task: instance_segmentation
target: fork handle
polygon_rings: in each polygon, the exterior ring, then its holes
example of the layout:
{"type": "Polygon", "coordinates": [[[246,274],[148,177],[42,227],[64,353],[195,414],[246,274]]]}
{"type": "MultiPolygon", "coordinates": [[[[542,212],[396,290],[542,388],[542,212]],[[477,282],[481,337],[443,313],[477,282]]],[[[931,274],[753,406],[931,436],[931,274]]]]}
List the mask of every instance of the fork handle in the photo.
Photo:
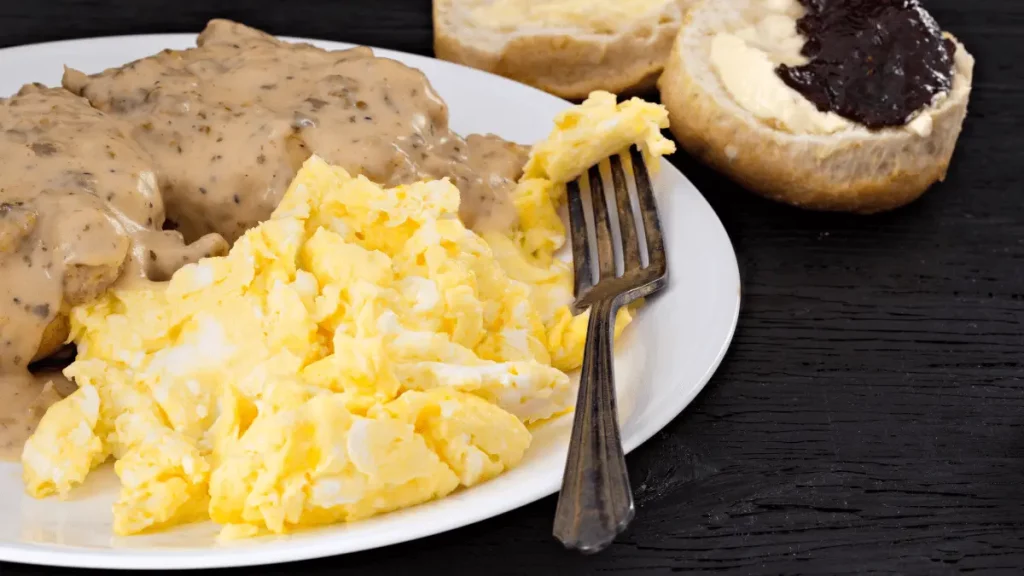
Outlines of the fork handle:
{"type": "Polygon", "coordinates": [[[633,518],[634,506],[618,427],[613,366],[614,317],[618,307],[613,298],[594,303],[591,307],[578,395],[569,450],[552,533],[567,547],[587,553],[596,552],[606,547],[622,532],[633,518]]]}

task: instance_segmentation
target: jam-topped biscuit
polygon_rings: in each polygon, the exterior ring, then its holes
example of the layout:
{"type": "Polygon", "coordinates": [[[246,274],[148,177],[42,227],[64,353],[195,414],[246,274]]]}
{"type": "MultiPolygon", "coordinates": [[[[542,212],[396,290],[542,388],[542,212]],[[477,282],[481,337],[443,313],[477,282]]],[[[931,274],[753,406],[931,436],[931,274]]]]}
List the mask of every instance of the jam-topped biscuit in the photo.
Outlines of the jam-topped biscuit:
{"type": "Polygon", "coordinates": [[[944,33],[916,0],[706,0],[692,9],[679,35],[659,83],[662,100],[670,112],[672,130],[682,147],[758,194],[805,208],[870,213],[893,209],[915,200],[934,183],[944,179],[967,111],[975,60],[950,34],[944,33]]]}

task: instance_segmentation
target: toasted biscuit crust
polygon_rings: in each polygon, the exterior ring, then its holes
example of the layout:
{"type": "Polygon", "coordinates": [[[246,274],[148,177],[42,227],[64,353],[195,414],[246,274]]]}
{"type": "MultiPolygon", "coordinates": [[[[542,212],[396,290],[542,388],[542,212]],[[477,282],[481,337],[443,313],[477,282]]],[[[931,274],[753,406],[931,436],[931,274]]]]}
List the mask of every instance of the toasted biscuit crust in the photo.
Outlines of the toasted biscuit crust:
{"type": "Polygon", "coordinates": [[[466,9],[465,0],[434,0],[433,15],[435,38],[435,52],[438,58],[466,65],[513,79],[567,99],[584,99],[593,90],[604,90],[619,94],[639,93],[653,89],[682,21],[684,0],[666,3],[657,13],[638,16],[637,21],[624,23],[622,31],[611,35],[599,35],[582,31],[575,33],[566,30],[506,33],[491,30],[469,29],[460,14],[466,9]]]}

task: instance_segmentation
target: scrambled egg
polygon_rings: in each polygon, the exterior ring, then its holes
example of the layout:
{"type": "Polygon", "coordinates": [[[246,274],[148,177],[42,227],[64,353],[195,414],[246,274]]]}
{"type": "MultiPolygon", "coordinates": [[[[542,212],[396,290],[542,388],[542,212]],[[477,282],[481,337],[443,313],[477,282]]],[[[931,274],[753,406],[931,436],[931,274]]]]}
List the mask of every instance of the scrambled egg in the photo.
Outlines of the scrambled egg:
{"type": "MultiPolygon", "coordinates": [[[[565,372],[581,364],[587,319],[570,313],[571,269],[554,254],[565,244],[565,232],[557,211],[566,183],[604,154],[639,142],[653,156],[672,149],[657,130],[665,122],[662,107],[636,100],[617,105],[613,95],[598,92],[585,104],[560,116],[549,140],[535,147],[514,199],[521,227],[509,234],[476,235],[457,219],[459,192],[445,179],[386,189],[313,157],[304,164],[271,219],[248,231],[226,255],[184,267],[167,282],[136,290],[117,290],[71,311],[72,333],[79,357],[65,372],[80,388],[48,411],[23,451],[24,482],[31,496],[66,495],[94,468],[112,456],[122,487],[113,511],[115,533],[132,534],[204,519],[217,521],[228,539],[358,519],[427,501],[492,478],[520,462],[532,439],[526,425],[568,412],[576,395],[565,372]]],[[[625,309],[616,322],[619,331],[631,320],[625,309]]]]}
{"type": "MultiPolygon", "coordinates": [[[[533,146],[521,180],[513,194],[521,226],[511,237],[493,233],[484,235],[499,261],[511,277],[532,286],[532,298],[545,322],[552,365],[566,372],[578,368],[582,362],[589,312],[574,316],[566,304],[571,301],[572,272],[568,264],[555,258],[555,254],[566,242],[566,232],[556,209],[565,201],[565,184],[579,177],[591,166],[634,145],[639,146],[649,170],[658,171],[660,156],[676,152],[675,144],[662,136],[661,130],[669,127],[668,113],[665,107],[634,98],[618,103],[614,94],[596,90],[582,103],[556,116],[554,129],[545,140],[533,146]]],[[[618,312],[615,329],[617,336],[631,320],[631,309],[623,308],[618,312]]]]}
{"type": "Polygon", "coordinates": [[[651,170],[657,170],[656,157],[676,152],[675,144],[662,136],[661,130],[669,127],[668,111],[663,107],[635,98],[617,104],[615,94],[596,90],[585,102],[558,115],[555,120],[555,128],[546,140],[534,146],[524,170],[526,178],[546,178],[558,183],[564,183],[576,178],[590,166],[635,144],[639,145],[651,170]]]}

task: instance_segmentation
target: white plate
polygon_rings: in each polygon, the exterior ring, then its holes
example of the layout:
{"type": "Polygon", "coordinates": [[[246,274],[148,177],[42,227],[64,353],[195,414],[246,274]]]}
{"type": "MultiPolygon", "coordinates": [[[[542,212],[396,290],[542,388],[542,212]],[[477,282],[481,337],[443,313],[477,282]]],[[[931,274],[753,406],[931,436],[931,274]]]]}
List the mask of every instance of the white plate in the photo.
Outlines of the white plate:
{"type": "MultiPolygon", "coordinates": [[[[352,524],[328,527],[278,538],[271,537],[223,544],[215,541],[216,527],[209,522],[146,536],[116,537],[111,532],[111,506],[117,494],[117,481],[110,468],[98,470],[66,503],[52,499],[39,501],[23,495],[19,464],[0,462],[0,560],[47,565],[104,568],[200,568],[265,564],[313,558],[364,550],[428,536],[492,517],[556,492],[560,484],[571,421],[567,416],[538,430],[526,458],[517,468],[487,483],[434,502],[352,524]]],[[[679,414],[704,386],[725,353],[736,324],[741,294],[736,258],[725,230],[704,198],[679,171],[664,161],[655,182],[672,280],[666,290],[647,305],[619,343],[615,361],[625,450],[635,449],[679,414]]],[[[517,83],[468,68],[428,58],[383,50],[377,52],[423,70],[451,109],[451,125],[458,133],[490,132],[522,144],[542,140],[551,129],[553,116],[570,105],[565,101],[517,83]]],[[[11,94],[27,81],[59,85],[63,64],[92,73],[167,49],[192,47],[195,36],[177,34],[104,38],[51,43],[0,50],[0,94],[11,94]]],[[[345,43],[309,41],[328,49],[347,48],[345,43]]],[[[536,525],[537,533],[548,533],[550,525],[536,525]]]]}

